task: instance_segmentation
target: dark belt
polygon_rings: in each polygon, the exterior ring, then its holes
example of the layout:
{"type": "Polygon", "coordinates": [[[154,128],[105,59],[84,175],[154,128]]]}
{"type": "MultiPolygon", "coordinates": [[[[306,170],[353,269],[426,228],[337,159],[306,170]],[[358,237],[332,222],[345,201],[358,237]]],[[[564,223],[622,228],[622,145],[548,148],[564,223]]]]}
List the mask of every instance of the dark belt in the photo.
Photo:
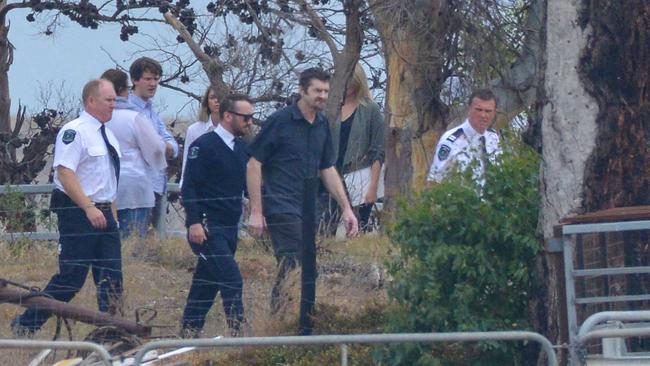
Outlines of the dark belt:
{"type": "Polygon", "coordinates": [[[112,206],[111,202],[94,202],[95,207],[101,210],[106,209],[111,209],[112,207],[112,206]]]}

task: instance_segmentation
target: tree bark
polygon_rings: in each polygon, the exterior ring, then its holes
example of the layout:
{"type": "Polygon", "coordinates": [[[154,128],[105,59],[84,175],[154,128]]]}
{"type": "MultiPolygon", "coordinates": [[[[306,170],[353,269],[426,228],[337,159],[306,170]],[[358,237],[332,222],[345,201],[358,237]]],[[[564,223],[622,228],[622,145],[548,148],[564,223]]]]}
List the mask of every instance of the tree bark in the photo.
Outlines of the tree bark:
{"type": "Polygon", "coordinates": [[[341,107],[343,103],[347,87],[347,83],[353,76],[355,67],[360,57],[363,35],[363,31],[360,24],[360,9],[363,3],[361,0],[345,0],[344,6],[346,17],[346,41],[343,49],[332,53],[334,64],[334,72],[332,76],[330,92],[325,112],[332,130],[335,124],[339,122],[341,107]]]}
{"type": "Polygon", "coordinates": [[[582,0],[548,0],[547,51],[547,67],[545,75],[547,102],[543,109],[542,140],[542,207],[542,231],[545,238],[553,238],[553,227],[562,218],[583,208],[583,191],[587,162],[595,147],[598,130],[596,120],[598,108],[594,99],[586,90],[577,72],[580,64],[580,56],[586,46],[591,29],[578,27],[576,23],[582,9],[582,0]]]}
{"type": "Polygon", "coordinates": [[[370,4],[376,19],[376,24],[383,42],[388,78],[386,94],[386,198],[393,198],[401,195],[406,196],[425,182],[431,149],[444,130],[449,108],[439,99],[440,91],[445,80],[442,73],[444,58],[444,40],[448,30],[449,6],[448,1],[440,0],[416,1],[387,1],[371,0],[370,4]]]}
{"type": "Polygon", "coordinates": [[[598,127],[595,148],[587,166],[584,192],[584,210],[591,211],[614,207],[650,204],[650,143],[650,40],[650,4],[647,0],[611,1],[598,1],[590,0],[582,16],[583,24],[593,29],[579,68],[581,79],[589,93],[595,98],[598,110],[596,121],[598,127]]]}
{"type": "MultiPolygon", "coordinates": [[[[9,85],[8,72],[12,62],[12,46],[8,38],[9,27],[3,23],[0,23],[0,134],[8,134],[11,130],[11,126],[10,111],[11,103],[9,91],[9,85]]],[[[2,7],[2,2],[0,2],[0,7],[2,7]]]]}
{"type": "MultiPolygon", "coordinates": [[[[595,102],[584,87],[577,72],[580,62],[580,55],[586,44],[590,29],[583,29],[575,25],[582,6],[582,0],[548,0],[545,87],[547,102],[542,109],[542,169],[540,222],[545,244],[553,237],[553,225],[558,224],[560,219],[582,208],[582,192],[588,159],[596,144],[597,126],[595,120],[597,113],[595,102]]],[[[546,265],[546,271],[542,273],[547,284],[545,293],[546,317],[543,333],[555,344],[569,340],[561,339],[560,327],[564,326],[562,317],[564,304],[560,300],[565,295],[560,292],[562,288],[563,274],[562,262],[547,250],[542,259],[546,265]]]]}
{"type": "MultiPolygon", "coordinates": [[[[541,231],[545,240],[553,238],[553,227],[562,218],[575,213],[589,212],[612,207],[647,204],[650,200],[647,194],[650,181],[650,154],[648,142],[650,111],[650,5],[644,0],[617,1],[575,0],[548,0],[545,87],[547,97],[543,110],[542,134],[541,231]]],[[[558,274],[563,271],[559,263],[548,261],[548,273],[557,275],[548,279],[547,319],[550,341],[557,342],[551,324],[559,324],[560,314],[558,274]]]]}

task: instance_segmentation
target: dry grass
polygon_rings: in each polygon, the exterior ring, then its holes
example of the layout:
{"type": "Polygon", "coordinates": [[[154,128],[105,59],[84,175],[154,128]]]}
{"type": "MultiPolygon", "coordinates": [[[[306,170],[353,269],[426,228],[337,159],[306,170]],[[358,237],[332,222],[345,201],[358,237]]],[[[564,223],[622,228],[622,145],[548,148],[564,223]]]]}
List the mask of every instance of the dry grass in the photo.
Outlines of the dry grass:
{"type": "MultiPolygon", "coordinates": [[[[135,319],[134,313],[137,308],[148,307],[156,310],[154,337],[175,337],[179,331],[179,324],[191,281],[195,258],[184,239],[152,240],[147,242],[147,254],[143,259],[130,256],[135,242],[123,241],[124,300],[125,317],[135,319]]],[[[317,286],[317,303],[319,307],[333,308],[349,316],[354,314],[371,302],[386,302],[386,295],[381,283],[384,279],[383,264],[387,255],[387,238],[376,235],[367,235],[343,242],[323,241],[319,243],[319,274],[317,286]]],[[[287,295],[280,316],[269,316],[269,296],[275,273],[275,260],[266,243],[243,237],[239,244],[237,257],[244,280],[244,303],[247,317],[253,336],[266,336],[295,334],[300,295],[299,272],[292,273],[286,287],[287,295]]],[[[0,243],[0,277],[31,286],[44,287],[57,268],[56,243],[14,244],[0,243]]],[[[208,315],[203,336],[210,337],[227,333],[220,300],[218,296],[215,304],[208,315]]],[[[8,325],[11,319],[22,312],[22,307],[3,303],[0,307],[0,338],[11,339],[12,335],[8,325]]],[[[24,351],[9,349],[0,350],[0,364],[24,365],[39,351],[24,351]]],[[[72,302],[92,309],[96,308],[95,289],[91,279],[87,279],[85,286],[72,302]]],[[[95,328],[90,325],[77,322],[72,324],[72,339],[81,340],[95,328]]],[[[38,339],[53,339],[56,323],[52,317],[34,338],[38,339]]],[[[67,332],[63,331],[60,339],[67,339],[67,332]]],[[[66,353],[59,350],[60,357],[66,353]]]]}

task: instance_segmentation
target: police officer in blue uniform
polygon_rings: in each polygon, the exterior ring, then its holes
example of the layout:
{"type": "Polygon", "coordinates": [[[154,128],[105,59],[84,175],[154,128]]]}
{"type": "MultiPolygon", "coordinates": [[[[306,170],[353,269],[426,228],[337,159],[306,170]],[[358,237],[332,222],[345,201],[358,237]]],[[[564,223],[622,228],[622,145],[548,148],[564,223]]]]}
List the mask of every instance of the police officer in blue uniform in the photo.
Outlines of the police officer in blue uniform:
{"type": "MultiPolygon", "coordinates": [[[[119,173],[119,146],[116,138],[105,125],[111,118],[115,103],[116,95],[111,83],[105,80],[93,80],[85,84],[82,95],[84,110],[79,117],[63,126],[57,136],[53,166],[55,189],[52,195],[52,209],[57,213],[60,238],[59,245],[59,272],[53,276],[44,290],[44,295],[60,301],[70,301],[82,287],[90,268],[97,288],[97,302],[100,311],[114,313],[119,309],[122,293],[121,246],[118,232],[114,202],[116,196],[119,173]]],[[[18,334],[31,334],[40,329],[51,315],[49,311],[31,308],[11,322],[12,330],[18,334]]]]}
{"type": "Polygon", "coordinates": [[[214,131],[206,133],[193,142],[188,150],[188,157],[182,190],[183,202],[186,213],[186,225],[188,229],[188,240],[193,251],[197,256],[197,263],[182,320],[181,337],[198,337],[204,325],[206,315],[213,304],[216,294],[220,291],[227,322],[232,336],[240,336],[244,313],[242,298],[243,280],[237,263],[234,257],[237,246],[238,234],[238,224],[242,211],[242,201],[245,185],[246,164],[248,157],[245,144],[240,137],[248,133],[252,122],[253,110],[252,102],[246,95],[233,94],[224,98],[220,103],[219,112],[221,121],[214,131]]]}
{"type": "Polygon", "coordinates": [[[499,135],[491,128],[496,116],[497,101],[493,92],[488,89],[478,89],[472,93],[469,99],[467,118],[464,123],[445,132],[439,140],[427,178],[429,182],[439,183],[455,169],[462,170],[472,167],[472,176],[480,186],[484,186],[484,172],[487,164],[496,163],[496,157],[501,154],[499,135]]]}

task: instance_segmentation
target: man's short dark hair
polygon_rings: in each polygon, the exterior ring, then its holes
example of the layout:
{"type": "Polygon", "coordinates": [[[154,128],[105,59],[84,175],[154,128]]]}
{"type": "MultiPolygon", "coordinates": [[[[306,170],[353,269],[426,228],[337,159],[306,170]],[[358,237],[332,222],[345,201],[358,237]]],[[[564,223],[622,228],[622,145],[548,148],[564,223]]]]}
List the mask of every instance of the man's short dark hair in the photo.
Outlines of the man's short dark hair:
{"type": "Polygon", "coordinates": [[[162,75],[162,68],[159,62],[151,58],[147,57],[141,57],[134,61],[131,65],[129,71],[130,76],[132,80],[136,81],[140,79],[145,71],[150,72],[155,75],[160,76],[162,75]]]}
{"type": "Polygon", "coordinates": [[[300,73],[299,78],[299,85],[302,90],[306,91],[310,85],[312,80],[315,79],[325,82],[329,82],[331,75],[322,69],[317,67],[313,67],[305,70],[300,73]]]}
{"type": "Polygon", "coordinates": [[[229,112],[234,111],[235,106],[236,102],[241,101],[245,101],[253,104],[252,99],[248,96],[244,94],[238,93],[227,94],[220,102],[219,111],[219,116],[223,119],[225,112],[229,112]]]}
{"type": "Polygon", "coordinates": [[[106,80],[112,83],[114,88],[117,95],[119,95],[128,89],[128,75],[124,71],[117,69],[107,69],[101,76],[101,78],[106,80]]]}
{"type": "Polygon", "coordinates": [[[495,107],[498,103],[498,101],[494,93],[489,89],[484,88],[482,89],[477,89],[473,91],[468,100],[468,106],[472,104],[472,101],[476,98],[480,99],[484,101],[494,100],[495,102],[495,107]]]}

